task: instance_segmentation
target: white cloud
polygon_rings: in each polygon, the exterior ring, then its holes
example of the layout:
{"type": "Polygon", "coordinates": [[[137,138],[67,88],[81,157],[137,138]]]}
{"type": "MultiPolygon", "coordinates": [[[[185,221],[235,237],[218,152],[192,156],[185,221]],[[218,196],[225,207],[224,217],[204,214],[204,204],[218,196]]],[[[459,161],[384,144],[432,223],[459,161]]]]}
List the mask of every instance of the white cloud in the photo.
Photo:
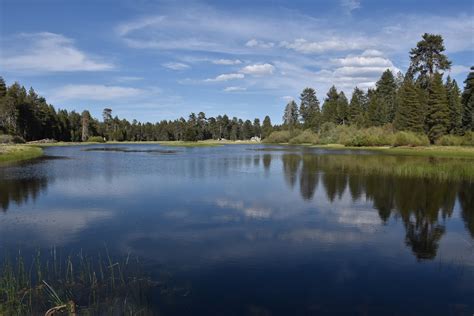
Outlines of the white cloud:
{"type": "Polygon", "coordinates": [[[275,67],[270,64],[267,63],[263,64],[258,64],[250,65],[243,67],[240,71],[241,73],[254,75],[258,76],[269,75],[273,74],[275,67]]]}
{"type": "Polygon", "coordinates": [[[116,67],[111,63],[103,62],[89,56],[84,52],[75,47],[73,40],[62,35],[48,32],[38,33],[22,34],[14,40],[16,41],[21,40],[21,45],[26,45],[26,47],[9,47],[11,51],[3,56],[0,63],[6,70],[21,71],[46,72],[88,71],[99,71],[110,70],[116,67]]]}
{"type": "Polygon", "coordinates": [[[451,69],[449,73],[452,75],[465,74],[467,77],[467,75],[470,71],[470,67],[469,66],[461,65],[455,65],[451,66],[451,69]]]}
{"type": "Polygon", "coordinates": [[[131,76],[120,76],[116,78],[115,77],[115,81],[120,82],[130,82],[139,81],[144,79],[143,77],[131,76]]]}
{"type": "Polygon", "coordinates": [[[164,21],[165,20],[165,16],[152,16],[150,17],[146,17],[130,22],[122,24],[117,27],[117,32],[120,36],[124,36],[128,34],[138,30],[156,25],[159,25],[159,23],[164,21]]]}
{"type": "Polygon", "coordinates": [[[66,85],[55,90],[51,98],[56,101],[73,100],[98,100],[102,101],[107,100],[121,99],[129,97],[133,97],[139,95],[144,92],[142,89],[140,89],[129,87],[116,86],[94,85],[66,85]]]}
{"type": "Polygon", "coordinates": [[[246,88],[245,87],[231,86],[229,87],[227,87],[222,91],[227,92],[235,92],[246,91],[246,88]]]}
{"type": "Polygon", "coordinates": [[[380,51],[375,49],[366,49],[361,55],[361,56],[368,57],[375,57],[384,56],[383,52],[380,51]]]}
{"type": "Polygon", "coordinates": [[[216,60],[213,60],[212,63],[218,65],[237,65],[242,63],[242,61],[238,59],[233,60],[231,59],[220,59],[216,60]]]}
{"type": "Polygon", "coordinates": [[[240,73],[231,73],[227,74],[222,74],[217,76],[217,77],[211,79],[207,79],[204,81],[209,82],[221,82],[238,79],[242,79],[245,78],[245,75],[240,73]]]}
{"type": "Polygon", "coordinates": [[[320,53],[330,51],[345,51],[350,50],[363,49],[367,44],[367,42],[345,39],[334,38],[332,39],[315,42],[311,42],[303,38],[299,38],[291,42],[284,41],[280,42],[280,46],[289,49],[302,53],[310,54],[313,53],[320,53]]]}
{"type": "Polygon", "coordinates": [[[358,9],[362,6],[361,5],[359,0],[341,0],[340,3],[343,9],[349,14],[354,10],[358,9]]]}
{"type": "Polygon", "coordinates": [[[381,52],[377,51],[371,50],[369,51],[365,51],[361,54],[357,55],[349,55],[343,58],[339,58],[332,61],[340,67],[334,70],[334,75],[338,77],[359,77],[370,77],[374,79],[380,76],[386,69],[390,69],[395,74],[401,70],[394,66],[391,60],[383,56],[381,52]]]}
{"type": "Polygon", "coordinates": [[[275,43],[271,42],[267,42],[255,39],[250,39],[252,40],[247,41],[245,45],[245,46],[253,48],[261,48],[265,49],[272,48],[275,46],[275,43]]]}
{"type": "MultiPolygon", "coordinates": [[[[215,52],[237,54],[245,54],[254,52],[256,48],[266,48],[258,52],[275,56],[281,48],[287,48],[299,53],[314,54],[326,52],[336,52],[376,48],[392,54],[406,53],[420,39],[420,35],[426,32],[443,34],[447,50],[452,51],[472,50],[471,42],[473,27],[463,22],[473,19],[472,15],[462,14],[447,16],[424,14],[392,14],[357,20],[343,21],[348,18],[337,14],[337,20],[332,16],[321,18],[287,9],[280,10],[277,14],[261,16],[253,14],[237,14],[230,11],[218,10],[211,6],[194,4],[186,7],[178,6],[170,6],[161,10],[160,15],[139,18],[122,24],[116,29],[118,34],[130,47],[157,49],[215,52]]],[[[340,0],[339,4],[349,12],[361,7],[360,0],[340,0]]]]}
{"type": "Polygon", "coordinates": [[[178,70],[176,71],[188,69],[191,67],[188,65],[183,63],[175,62],[171,62],[161,65],[169,69],[174,70],[178,70]]]}

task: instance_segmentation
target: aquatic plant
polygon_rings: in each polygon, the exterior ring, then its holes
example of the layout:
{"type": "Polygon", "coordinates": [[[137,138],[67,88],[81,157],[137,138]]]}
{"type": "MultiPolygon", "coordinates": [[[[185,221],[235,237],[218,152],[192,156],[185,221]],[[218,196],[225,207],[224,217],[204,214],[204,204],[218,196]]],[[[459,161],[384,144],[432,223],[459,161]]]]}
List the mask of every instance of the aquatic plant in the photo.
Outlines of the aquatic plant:
{"type": "Polygon", "coordinates": [[[149,291],[155,284],[141,272],[138,258],[133,258],[129,255],[120,259],[110,256],[107,248],[95,256],[85,255],[82,250],[76,254],[62,255],[55,246],[45,253],[38,249],[32,257],[27,257],[19,250],[13,260],[7,254],[4,258],[0,270],[0,315],[32,315],[43,314],[50,315],[65,312],[87,314],[144,314],[149,313],[149,306],[147,296],[149,291]]]}

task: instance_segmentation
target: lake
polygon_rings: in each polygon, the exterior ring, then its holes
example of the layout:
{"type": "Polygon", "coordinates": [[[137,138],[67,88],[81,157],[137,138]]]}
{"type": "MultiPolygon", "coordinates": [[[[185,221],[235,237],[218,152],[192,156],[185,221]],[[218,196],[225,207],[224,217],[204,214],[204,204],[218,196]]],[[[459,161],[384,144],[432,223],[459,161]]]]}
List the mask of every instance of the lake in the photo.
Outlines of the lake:
{"type": "Polygon", "coordinates": [[[161,283],[161,290],[153,290],[150,296],[151,310],[167,315],[472,315],[474,311],[474,181],[460,171],[473,165],[471,161],[383,155],[372,152],[258,145],[229,145],[217,147],[170,147],[147,144],[119,144],[45,148],[45,157],[34,161],[0,168],[0,253],[20,251],[28,255],[56,247],[65,253],[95,253],[106,247],[112,256],[137,256],[145,273],[161,283]]]}

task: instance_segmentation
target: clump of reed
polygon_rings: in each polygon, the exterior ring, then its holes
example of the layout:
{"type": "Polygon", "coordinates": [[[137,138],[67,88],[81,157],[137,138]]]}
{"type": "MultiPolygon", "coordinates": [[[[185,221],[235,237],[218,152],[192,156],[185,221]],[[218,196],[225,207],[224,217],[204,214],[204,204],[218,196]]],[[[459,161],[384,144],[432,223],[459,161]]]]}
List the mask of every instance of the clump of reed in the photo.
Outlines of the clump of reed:
{"type": "Polygon", "coordinates": [[[148,292],[155,284],[141,273],[138,258],[127,257],[118,259],[110,256],[107,248],[103,251],[94,256],[85,255],[82,250],[75,254],[63,255],[54,247],[46,252],[38,250],[33,256],[26,256],[20,251],[13,257],[6,255],[0,268],[0,315],[41,315],[73,314],[77,313],[81,314],[150,314],[148,292]]]}

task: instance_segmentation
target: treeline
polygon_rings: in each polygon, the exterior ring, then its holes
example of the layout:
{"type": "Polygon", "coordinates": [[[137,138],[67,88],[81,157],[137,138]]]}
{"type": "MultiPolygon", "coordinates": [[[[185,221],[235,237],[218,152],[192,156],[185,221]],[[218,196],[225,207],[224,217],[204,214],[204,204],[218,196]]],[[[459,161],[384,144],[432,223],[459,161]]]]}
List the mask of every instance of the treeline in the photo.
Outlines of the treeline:
{"type": "Polygon", "coordinates": [[[380,127],[389,125],[396,131],[407,131],[419,134],[425,134],[433,144],[445,134],[460,135],[473,131],[474,85],[474,66],[464,82],[464,90],[462,94],[456,81],[449,76],[443,82],[443,72],[451,69],[451,62],[444,53],[445,49],[441,35],[424,34],[421,41],[410,52],[411,64],[406,74],[399,73],[395,76],[388,68],[376,83],[375,88],[371,88],[366,92],[356,87],[353,91],[350,102],[343,92],[332,86],[328,92],[321,109],[315,90],[311,88],[305,88],[301,93],[299,107],[295,101],[291,101],[285,106],[282,130],[292,130],[296,128],[307,129],[319,134],[328,128],[325,124],[343,125],[354,126],[360,128],[380,127]]]}
{"type": "MultiPolygon", "coordinates": [[[[321,107],[314,88],[305,88],[300,96],[300,105],[291,100],[285,107],[282,126],[273,126],[268,115],[261,124],[258,118],[251,121],[223,115],[208,118],[203,112],[190,114],[187,119],[165,120],[155,123],[130,122],[112,115],[112,109],[104,108],[102,121],[92,117],[89,111],[78,112],[61,109],[57,110],[31,88],[27,90],[17,82],[8,87],[0,76],[0,133],[19,136],[28,141],[48,138],[60,141],[86,141],[92,138],[119,141],[161,141],[178,140],[193,141],[211,139],[245,140],[255,136],[278,142],[291,140],[295,143],[314,142],[322,138],[340,143],[362,145],[374,143],[358,139],[340,139],[339,134],[354,134],[354,130],[361,131],[358,137],[363,138],[374,131],[366,128],[380,127],[381,135],[385,130],[410,132],[417,137],[414,142],[423,143],[419,136],[427,137],[431,143],[437,142],[445,135],[459,136],[468,133],[468,138],[472,139],[474,106],[474,67],[464,82],[464,89],[462,93],[456,81],[448,77],[443,81],[443,72],[450,69],[451,63],[445,54],[443,40],[440,35],[424,34],[421,41],[410,52],[411,65],[405,75],[399,73],[395,76],[390,70],[386,70],[373,88],[366,92],[356,87],[350,100],[334,86],[330,88],[321,107]],[[348,131],[333,126],[352,127],[348,131]],[[303,130],[307,133],[303,134],[296,132],[303,130]],[[268,137],[275,130],[273,137],[268,137]],[[284,136],[282,131],[288,131],[284,136]]],[[[397,140],[376,140],[378,144],[391,144],[397,140]]]]}
{"type": "Polygon", "coordinates": [[[230,118],[226,115],[207,118],[203,111],[197,114],[191,113],[187,119],[165,120],[155,123],[142,123],[135,120],[131,122],[112,115],[112,110],[108,108],[104,109],[102,121],[92,117],[89,111],[85,110],[81,113],[60,109],[56,110],[52,105],[48,104],[44,98],[37,95],[33,88],[27,90],[17,82],[8,87],[0,76],[0,131],[6,134],[19,136],[28,141],[44,139],[54,139],[60,141],[72,142],[86,141],[92,138],[97,139],[97,137],[115,141],[167,141],[178,140],[193,141],[211,139],[245,140],[255,136],[264,137],[270,134],[272,130],[272,124],[270,118],[266,116],[262,125],[257,117],[253,121],[240,119],[236,117],[230,118]]]}

